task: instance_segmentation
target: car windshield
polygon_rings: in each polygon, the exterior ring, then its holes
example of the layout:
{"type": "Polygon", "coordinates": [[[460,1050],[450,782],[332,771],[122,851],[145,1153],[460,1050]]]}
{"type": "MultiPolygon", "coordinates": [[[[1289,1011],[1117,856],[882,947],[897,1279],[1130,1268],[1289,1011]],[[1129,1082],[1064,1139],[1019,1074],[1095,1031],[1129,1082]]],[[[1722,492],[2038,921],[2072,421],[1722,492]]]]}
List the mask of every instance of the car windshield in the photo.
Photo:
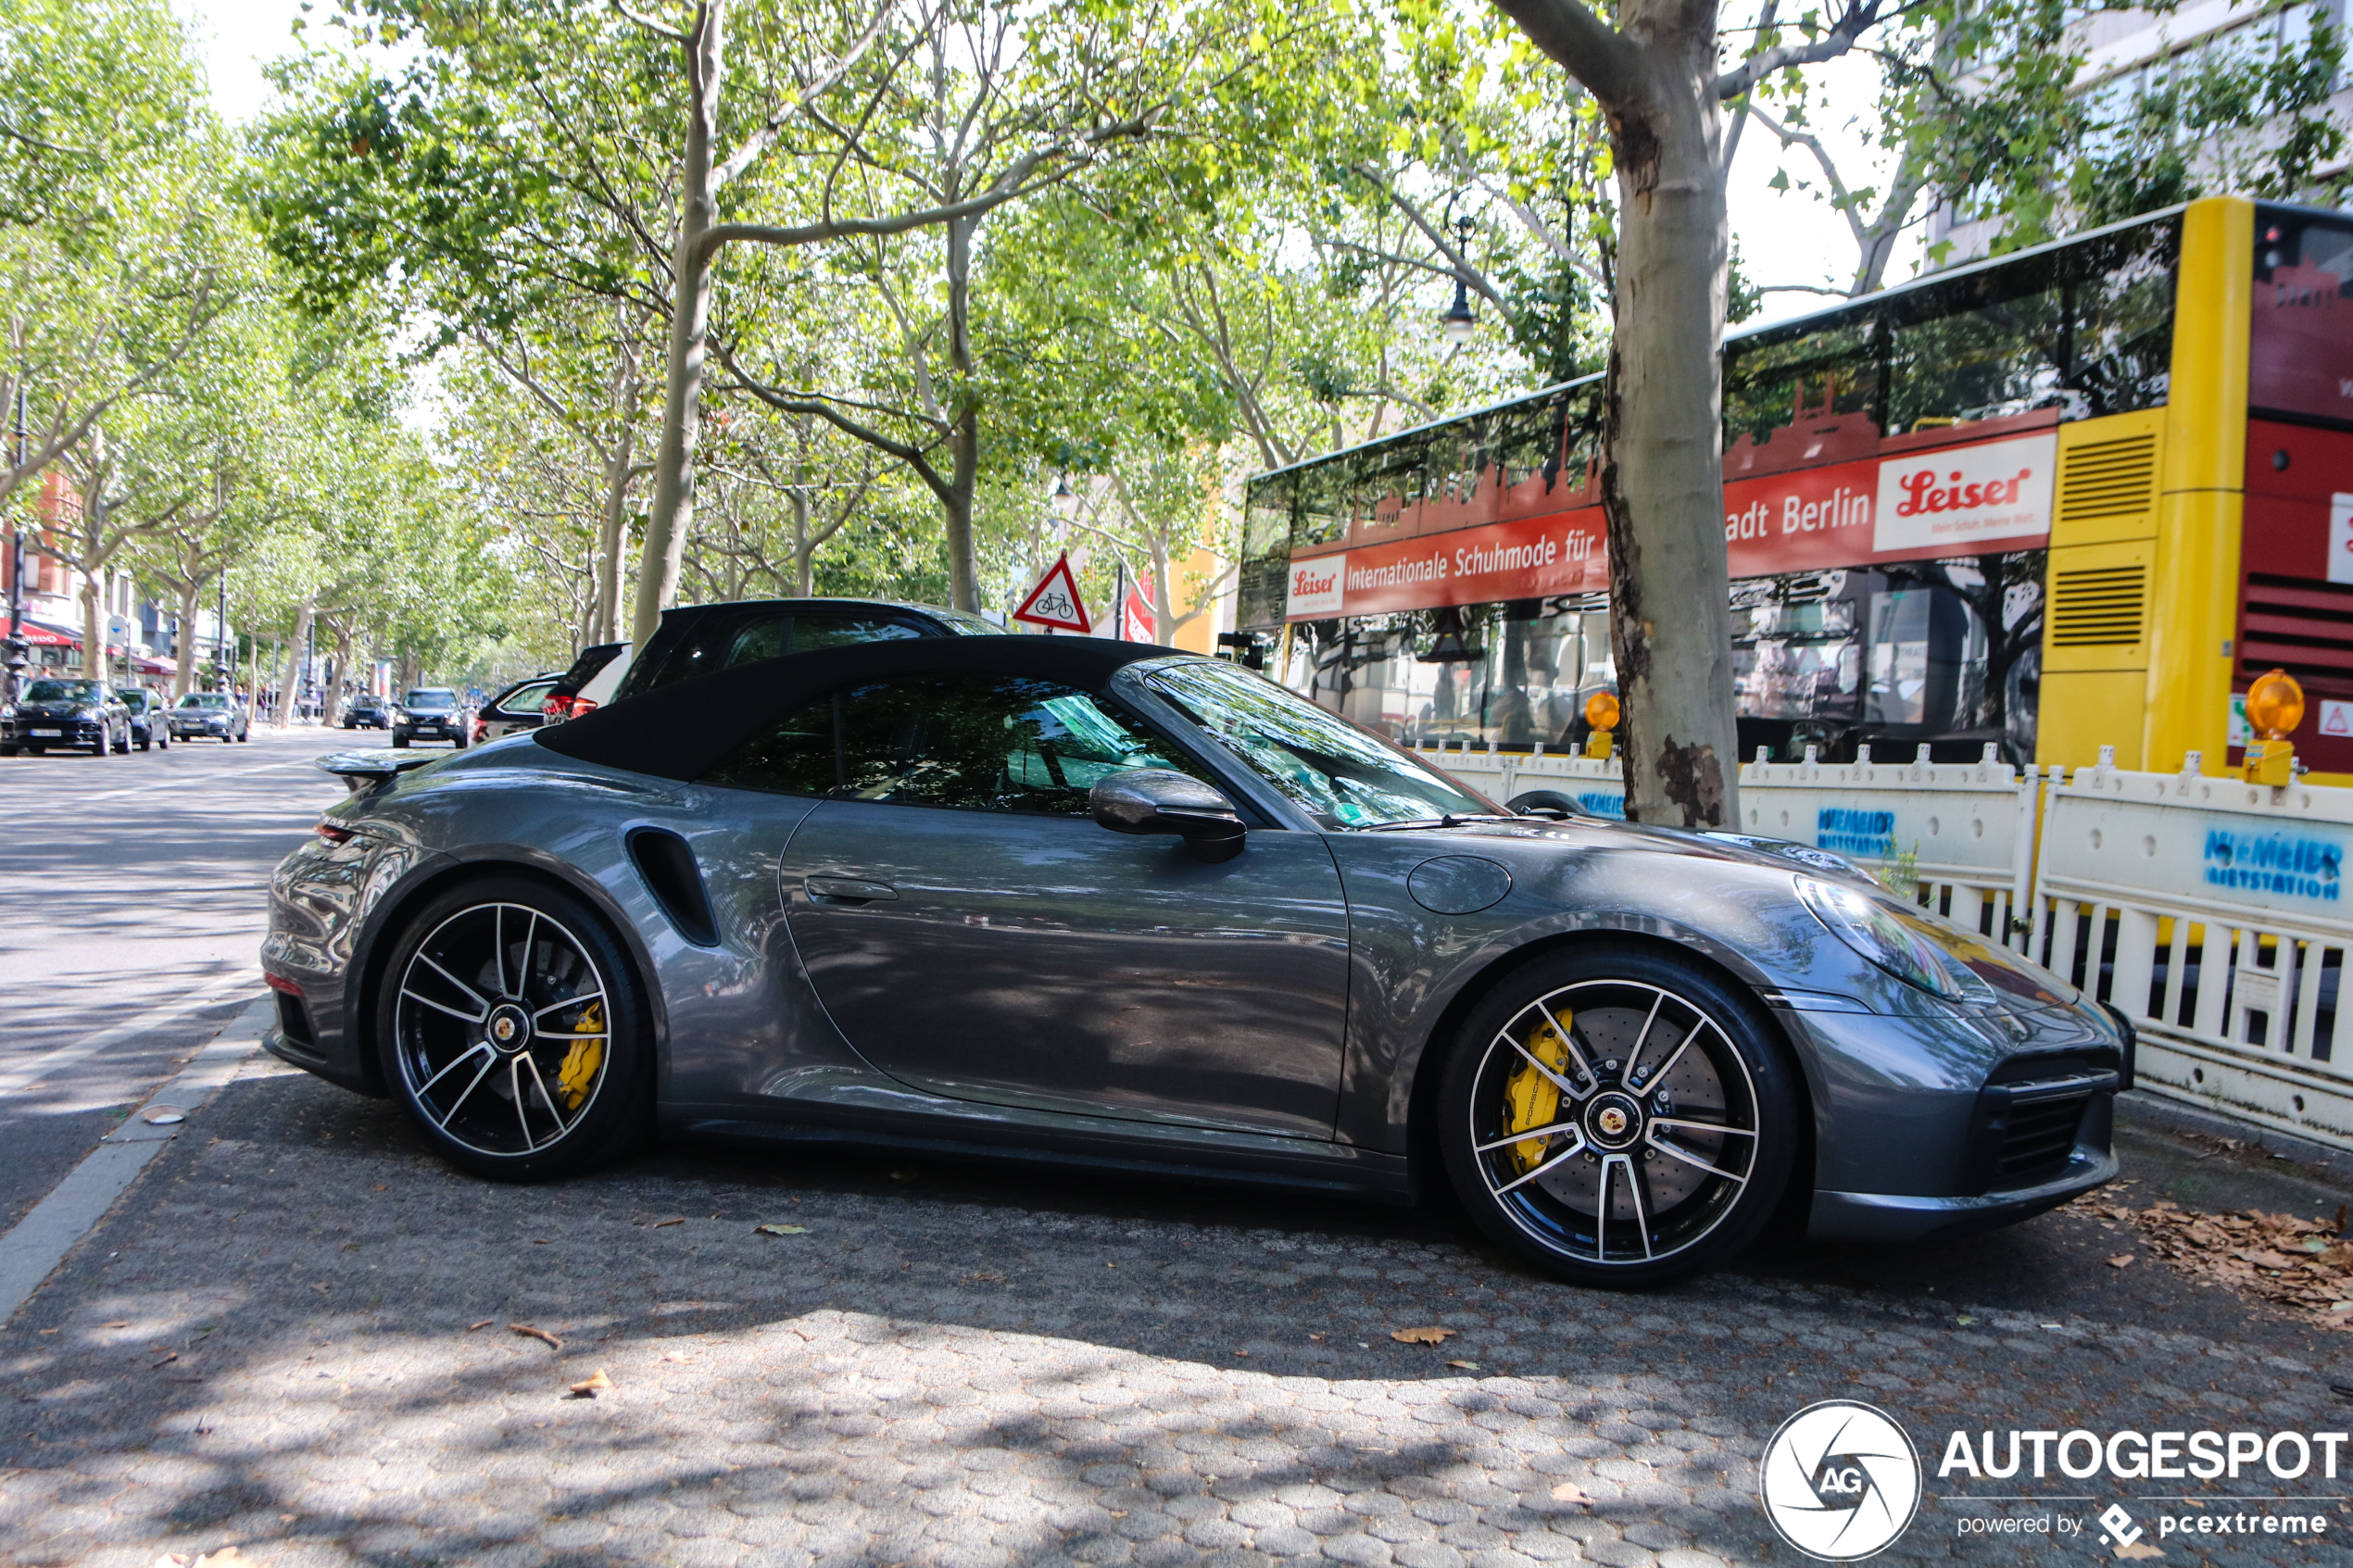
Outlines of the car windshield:
{"type": "Polygon", "coordinates": [[[83,702],[98,700],[98,684],[93,681],[46,679],[33,682],[26,689],[24,700],[36,703],[83,702]]]}
{"type": "Polygon", "coordinates": [[[147,706],[149,699],[145,692],[133,690],[118,693],[119,697],[132,711],[144,711],[147,706]]]}
{"type": "Polygon", "coordinates": [[[228,706],[227,699],[224,694],[211,693],[190,693],[182,696],[178,705],[181,709],[221,709],[228,706]]]}
{"type": "Polygon", "coordinates": [[[456,706],[455,691],[445,689],[418,689],[409,692],[405,705],[413,708],[447,708],[456,706]]]}
{"type": "Polygon", "coordinates": [[[1328,828],[1361,829],[1447,818],[1495,815],[1498,808],[1417,759],[1344,719],[1228,662],[1202,661],[1172,666],[1151,676],[1146,684],[1236,754],[1245,764],[1328,828]]]}

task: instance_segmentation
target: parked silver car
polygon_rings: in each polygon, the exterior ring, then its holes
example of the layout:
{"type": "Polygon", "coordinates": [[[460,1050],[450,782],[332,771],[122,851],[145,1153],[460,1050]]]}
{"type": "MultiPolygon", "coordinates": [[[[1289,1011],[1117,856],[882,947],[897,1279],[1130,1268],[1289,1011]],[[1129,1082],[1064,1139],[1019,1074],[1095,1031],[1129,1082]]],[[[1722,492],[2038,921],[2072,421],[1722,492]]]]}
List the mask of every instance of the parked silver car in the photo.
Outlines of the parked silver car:
{"type": "Polygon", "coordinates": [[[191,692],[184,695],[169,712],[169,731],[173,739],[216,738],[225,742],[249,740],[250,716],[244,704],[229,694],[219,692],[191,692]]]}
{"type": "Polygon", "coordinates": [[[762,661],[665,687],[535,734],[444,760],[371,751],[323,759],[355,789],[277,870],[263,960],[282,1009],[271,1049],[342,1085],[396,1098],[447,1159],[496,1179],[551,1177],[607,1160],[648,1132],[833,1141],[1277,1183],[1402,1199],[1443,1180],[1492,1237],[1567,1279],[1645,1283],[1724,1261],[1780,1213],[1822,1236],[1898,1241],[2030,1216],[2111,1178],[2110,1104],[2131,1073],[2131,1032],[2061,979],[1827,862],[1761,844],[1602,821],[1516,818],[1389,743],[1231,663],[1104,640],[988,636],[869,644],[762,661]]]}

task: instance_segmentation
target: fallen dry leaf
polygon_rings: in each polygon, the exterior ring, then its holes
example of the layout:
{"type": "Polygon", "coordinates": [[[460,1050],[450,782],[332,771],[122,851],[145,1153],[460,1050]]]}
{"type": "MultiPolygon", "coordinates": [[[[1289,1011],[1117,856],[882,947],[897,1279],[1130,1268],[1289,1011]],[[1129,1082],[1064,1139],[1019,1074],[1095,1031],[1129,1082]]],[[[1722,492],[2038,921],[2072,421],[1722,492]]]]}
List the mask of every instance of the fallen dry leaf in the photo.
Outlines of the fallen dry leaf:
{"type": "Polygon", "coordinates": [[[538,1327],[517,1323],[510,1323],[510,1331],[519,1336],[530,1337],[542,1341],[557,1351],[562,1350],[563,1341],[554,1335],[538,1327]]]}
{"type": "Polygon", "coordinates": [[[1411,1344],[1439,1345],[1460,1331],[1439,1326],[1422,1326],[1391,1331],[1390,1336],[1395,1341],[1411,1344]]]}
{"type": "Polygon", "coordinates": [[[1463,1370],[1478,1370],[1478,1362],[1466,1360],[1450,1360],[1447,1363],[1448,1367],[1463,1370]]]}
{"type": "Polygon", "coordinates": [[[127,1328],[131,1325],[127,1320],[119,1320],[106,1323],[101,1325],[102,1328],[111,1330],[127,1328]]]}
{"type": "Polygon", "coordinates": [[[2120,1560],[2131,1560],[2162,1558],[2164,1554],[2160,1548],[2144,1540],[2118,1547],[2113,1554],[2120,1560]]]}
{"type": "Polygon", "coordinates": [[[1554,1500],[1582,1506],[1591,1506],[1594,1499],[1575,1483],[1563,1482],[1554,1487],[1551,1494],[1554,1500]]]}
{"type": "Polygon", "coordinates": [[[591,1377],[570,1385],[567,1398],[594,1399],[600,1392],[611,1389],[615,1386],[603,1368],[599,1368],[591,1377]]]}
{"type": "Polygon", "coordinates": [[[686,1223],[685,1217],[681,1216],[656,1222],[650,1228],[658,1229],[686,1223]]]}
{"type": "Polygon", "coordinates": [[[2129,1267],[2134,1261],[2134,1254],[2121,1254],[2109,1257],[2107,1261],[2108,1266],[2118,1269],[2129,1267]]]}
{"type": "Polygon", "coordinates": [[[769,1223],[755,1226],[755,1233],[779,1236],[796,1236],[810,1234],[807,1227],[784,1223],[769,1223]]]}
{"type": "Polygon", "coordinates": [[[2334,1310],[2337,1302],[2353,1300],[2353,1247],[2345,1242],[2341,1223],[2251,1209],[2229,1213],[2205,1213],[2163,1199],[2137,1210],[2109,1203],[2078,1203],[2075,1211],[2127,1223],[2139,1232],[2147,1250],[2178,1272],[2268,1300],[2311,1322],[2342,1329],[2353,1326],[2353,1309],[2334,1310]]]}

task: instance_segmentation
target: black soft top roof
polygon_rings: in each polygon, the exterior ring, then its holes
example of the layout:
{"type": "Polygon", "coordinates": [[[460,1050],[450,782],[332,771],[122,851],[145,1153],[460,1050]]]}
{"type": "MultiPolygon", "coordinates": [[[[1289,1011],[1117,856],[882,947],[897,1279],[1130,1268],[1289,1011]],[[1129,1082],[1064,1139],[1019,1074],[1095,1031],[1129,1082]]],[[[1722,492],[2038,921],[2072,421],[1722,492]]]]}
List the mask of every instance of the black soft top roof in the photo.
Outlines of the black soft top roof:
{"type": "Polygon", "coordinates": [[[569,758],[681,782],[698,778],[787,710],[841,687],[903,674],[969,672],[1033,676],[1094,693],[1126,664],[1170,656],[1186,657],[1180,649],[1093,638],[1025,635],[869,642],[752,662],[643,692],[570,721],[533,732],[537,744],[569,758]]]}

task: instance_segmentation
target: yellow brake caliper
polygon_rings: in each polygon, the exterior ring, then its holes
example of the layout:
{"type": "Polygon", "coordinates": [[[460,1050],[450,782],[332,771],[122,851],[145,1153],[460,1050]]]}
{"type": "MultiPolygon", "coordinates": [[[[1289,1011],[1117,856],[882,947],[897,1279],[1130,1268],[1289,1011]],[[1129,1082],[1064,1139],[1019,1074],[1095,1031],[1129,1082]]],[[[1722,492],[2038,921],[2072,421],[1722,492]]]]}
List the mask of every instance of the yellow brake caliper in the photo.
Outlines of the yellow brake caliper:
{"type": "MultiPolygon", "coordinates": [[[[1556,1118],[1561,1097],[1559,1087],[1531,1062],[1524,1062],[1506,1083],[1505,1095],[1509,1119],[1504,1131],[1512,1132],[1547,1125],[1556,1118]]],[[[1573,1022],[1573,1013],[1564,1010],[1540,1030],[1528,1046],[1529,1055],[1566,1077],[1570,1060],[1566,1036],[1573,1022]]],[[[1523,1173],[1534,1167],[1541,1159],[1549,1140],[1532,1137],[1511,1146],[1510,1153],[1517,1170],[1523,1173]]]]}
{"type": "Polygon", "coordinates": [[[587,1096],[604,1055],[603,1015],[600,1002],[590,1002],[573,1026],[573,1034],[595,1037],[577,1039],[570,1048],[559,1071],[559,1088],[567,1110],[578,1110],[587,1096]]]}

